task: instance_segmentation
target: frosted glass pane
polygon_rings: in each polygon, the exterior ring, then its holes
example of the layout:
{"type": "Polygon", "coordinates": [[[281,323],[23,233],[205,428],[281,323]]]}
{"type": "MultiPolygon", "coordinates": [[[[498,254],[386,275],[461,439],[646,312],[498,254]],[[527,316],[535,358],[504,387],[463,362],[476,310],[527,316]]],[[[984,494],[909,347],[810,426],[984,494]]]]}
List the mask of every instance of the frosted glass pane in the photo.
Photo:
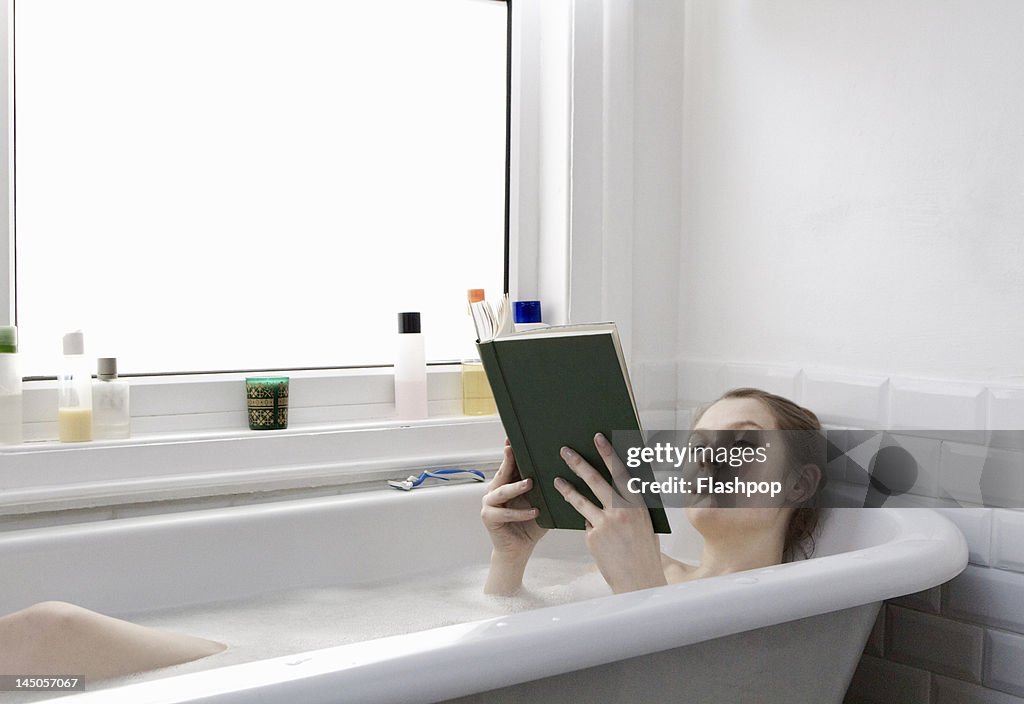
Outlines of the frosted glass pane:
{"type": "Polygon", "coordinates": [[[63,332],[81,327],[90,354],[118,356],[123,372],[177,371],[391,363],[398,310],[421,310],[429,360],[459,359],[472,351],[472,334],[465,308],[465,289],[483,287],[494,297],[502,288],[505,150],[506,10],[504,3],[475,0],[22,0],[16,4],[16,199],[17,311],[29,374],[53,374],[63,332]]]}

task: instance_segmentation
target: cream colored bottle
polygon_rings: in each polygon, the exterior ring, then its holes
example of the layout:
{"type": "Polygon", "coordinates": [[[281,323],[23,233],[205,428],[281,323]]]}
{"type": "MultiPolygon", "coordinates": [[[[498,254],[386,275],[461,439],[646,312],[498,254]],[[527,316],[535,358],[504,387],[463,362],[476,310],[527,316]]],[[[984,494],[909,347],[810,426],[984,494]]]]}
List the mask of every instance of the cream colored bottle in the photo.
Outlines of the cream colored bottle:
{"type": "Polygon", "coordinates": [[[63,335],[64,366],[59,378],[58,397],[58,437],[61,442],[83,442],[92,440],[92,388],[91,365],[84,353],[84,335],[80,330],[63,335]]]}

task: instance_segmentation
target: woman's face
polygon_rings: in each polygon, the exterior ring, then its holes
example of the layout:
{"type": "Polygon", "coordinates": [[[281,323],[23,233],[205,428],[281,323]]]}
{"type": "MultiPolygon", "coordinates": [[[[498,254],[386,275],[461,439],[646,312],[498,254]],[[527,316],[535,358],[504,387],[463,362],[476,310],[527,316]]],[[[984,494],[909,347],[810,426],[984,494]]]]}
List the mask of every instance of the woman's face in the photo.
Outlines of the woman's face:
{"type": "Polygon", "coordinates": [[[784,531],[793,509],[784,506],[786,496],[793,486],[786,465],[785,451],[775,418],[765,404],[755,398],[726,398],[718,401],[707,409],[696,424],[690,439],[690,446],[714,448],[720,452],[725,448],[769,446],[764,450],[765,461],[744,462],[741,466],[731,466],[727,463],[702,463],[697,469],[697,476],[709,476],[719,483],[737,479],[746,482],[778,482],[782,488],[781,494],[773,498],[765,494],[756,494],[748,498],[744,495],[703,493],[699,500],[687,509],[688,519],[706,539],[732,539],[773,530],[784,531]]]}

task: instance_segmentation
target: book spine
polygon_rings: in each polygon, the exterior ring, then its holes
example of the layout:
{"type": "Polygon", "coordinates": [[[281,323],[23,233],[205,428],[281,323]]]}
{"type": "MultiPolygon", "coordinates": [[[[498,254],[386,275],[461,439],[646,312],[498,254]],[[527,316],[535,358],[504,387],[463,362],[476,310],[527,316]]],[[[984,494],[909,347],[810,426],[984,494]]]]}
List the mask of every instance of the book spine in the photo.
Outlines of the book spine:
{"type": "Polygon", "coordinates": [[[478,352],[490,385],[503,426],[513,449],[518,470],[522,478],[533,478],[533,484],[526,496],[531,505],[540,510],[536,522],[542,527],[555,528],[547,503],[523,434],[519,420],[509,394],[494,342],[477,343],[478,352]]]}

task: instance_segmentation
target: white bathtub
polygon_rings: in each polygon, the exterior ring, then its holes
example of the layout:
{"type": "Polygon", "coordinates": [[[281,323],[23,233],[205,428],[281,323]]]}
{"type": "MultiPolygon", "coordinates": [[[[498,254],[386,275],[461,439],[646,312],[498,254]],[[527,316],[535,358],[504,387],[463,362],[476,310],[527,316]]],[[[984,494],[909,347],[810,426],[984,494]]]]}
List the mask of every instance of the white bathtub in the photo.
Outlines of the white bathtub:
{"type": "MultiPolygon", "coordinates": [[[[170,702],[316,704],[320,702],[509,702],[529,699],[539,702],[841,702],[882,600],[928,588],[954,577],[966,565],[967,551],[962,536],[946,519],[927,509],[841,509],[829,516],[814,560],[688,583],[593,599],[367,641],[60,697],[65,704],[170,702]]],[[[482,484],[421,489],[409,493],[386,490],[323,498],[14,532],[0,536],[0,614],[43,600],[61,599],[117,616],[279,590],[410,577],[409,598],[415,598],[418,575],[486,562],[490,545],[478,519],[482,484]]],[[[537,556],[577,555],[582,547],[579,533],[560,531],[545,537],[537,556]]],[[[662,545],[675,556],[693,555],[700,539],[678,526],[662,545]]]]}

